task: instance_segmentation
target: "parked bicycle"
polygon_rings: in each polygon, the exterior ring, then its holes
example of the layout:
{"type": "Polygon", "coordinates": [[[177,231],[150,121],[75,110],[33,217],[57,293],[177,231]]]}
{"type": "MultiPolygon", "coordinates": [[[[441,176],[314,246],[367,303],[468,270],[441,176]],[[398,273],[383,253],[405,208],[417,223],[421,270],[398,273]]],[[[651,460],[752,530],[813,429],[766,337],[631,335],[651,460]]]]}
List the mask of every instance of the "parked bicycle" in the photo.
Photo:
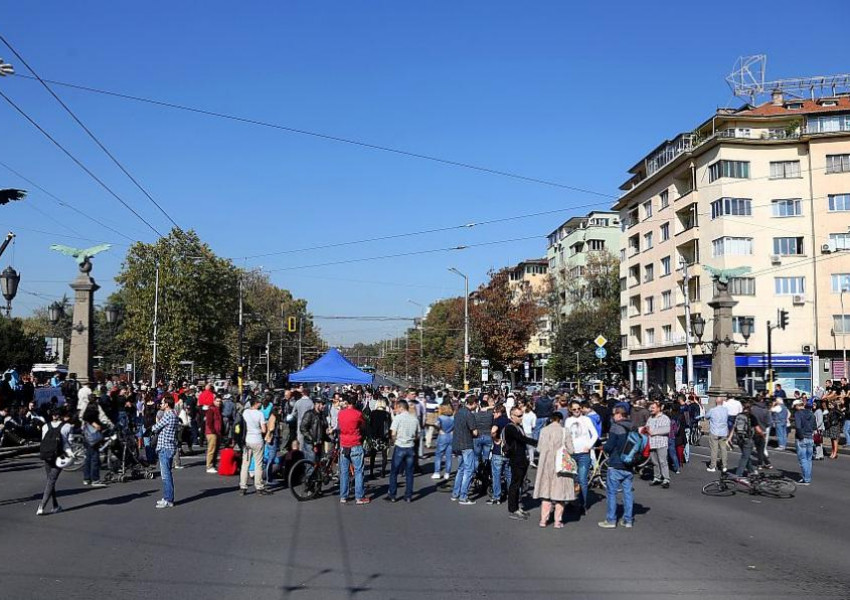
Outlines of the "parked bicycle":
{"type": "Polygon", "coordinates": [[[795,495],[797,487],[794,481],[777,473],[771,473],[757,472],[745,477],[739,477],[728,472],[721,472],[719,479],[706,484],[702,489],[703,494],[711,496],[731,496],[739,491],[754,495],[759,495],[777,498],[790,498],[795,495]]]}
{"type": "MultiPolygon", "coordinates": [[[[305,458],[298,461],[292,465],[289,475],[288,484],[291,492],[298,501],[305,501],[314,499],[322,495],[323,491],[332,485],[338,478],[337,474],[340,454],[340,449],[338,445],[334,445],[331,452],[314,461],[305,458]]],[[[350,465],[348,476],[353,480],[354,472],[354,466],[350,465]]]]}

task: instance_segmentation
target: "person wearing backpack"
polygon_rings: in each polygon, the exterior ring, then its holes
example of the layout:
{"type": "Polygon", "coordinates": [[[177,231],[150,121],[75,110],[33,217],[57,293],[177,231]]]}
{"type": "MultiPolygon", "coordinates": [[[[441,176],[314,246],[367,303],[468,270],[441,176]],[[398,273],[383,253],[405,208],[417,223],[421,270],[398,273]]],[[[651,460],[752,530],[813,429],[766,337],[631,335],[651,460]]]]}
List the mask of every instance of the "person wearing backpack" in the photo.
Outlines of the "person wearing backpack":
{"type": "Polygon", "coordinates": [[[52,501],[53,508],[51,514],[59,513],[62,509],[57,500],[55,490],[56,482],[63,469],[73,457],[69,439],[73,427],[70,422],[70,413],[66,407],[50,410],[51,421],[42,427],[42,439],[39,450],[41,459],[43,460],[46,477],[46,481],[42,499],[37,508],[36,514],[40,516],[44,515],[48,500],[52,501]]]}
{"type": "Polygon", "coordinates": [[[624,407],[615,405],[612,412],[612,423],[607,440],[603,448],[604,452],[608,455],[608,468],[606,480],[607,504],[606,519],[598,523],[599,527],[607,529],[615,528],[618,523],[627,528],[631,528],[633,524],[633,483],[634,475],[632,467],[624,453],[628,439],[633,430],[633,426],[624,407]],[[621,490],[623,497],[623,518],[618,522],[617,517],[617,495],[621,490]]]}
{"type": "Polygon", "coordinates": [[[734,440],[735,444],[741,449],[741,455],[738,466],[736,470],[736,475],[741,478],[746,473],[750,473],[754,471],[752,456],[755,445],[754,438],[757,434],[763,435],[757,419],[751,412],[751,406],[749,402],[744,402],[742,410],[735,418],[732,430],[729,437],[730,441],[734,440]]]}

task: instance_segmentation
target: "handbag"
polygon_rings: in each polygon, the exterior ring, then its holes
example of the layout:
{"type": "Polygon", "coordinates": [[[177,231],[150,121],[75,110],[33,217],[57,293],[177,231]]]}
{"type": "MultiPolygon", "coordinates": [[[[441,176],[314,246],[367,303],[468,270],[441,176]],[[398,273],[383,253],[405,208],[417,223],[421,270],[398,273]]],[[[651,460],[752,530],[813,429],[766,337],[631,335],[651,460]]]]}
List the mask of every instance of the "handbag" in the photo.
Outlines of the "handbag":
{"type": "Polygon", "coordinates": [[[103,434],[91,424],[86,424],[83,431],[85,440],[87,445],[91,447],[95,447],[100,444],[103,440],[103,434]]]}
{"type": "Polygon", "coordinates": [[[566,428],[564,431],[564,441],[561,447],[557,450],[555,460],[555,467],[556,475],[562,477],[576,477],[578,468],[577,463],[567,450],[565,444],[566,428]]]}
{"type": "Polygon", "coordinates": [[[823,442],[823,437],[820,431],[815,431],[813,434],[813,443],[816,445],[821,445],[823,442]]]}

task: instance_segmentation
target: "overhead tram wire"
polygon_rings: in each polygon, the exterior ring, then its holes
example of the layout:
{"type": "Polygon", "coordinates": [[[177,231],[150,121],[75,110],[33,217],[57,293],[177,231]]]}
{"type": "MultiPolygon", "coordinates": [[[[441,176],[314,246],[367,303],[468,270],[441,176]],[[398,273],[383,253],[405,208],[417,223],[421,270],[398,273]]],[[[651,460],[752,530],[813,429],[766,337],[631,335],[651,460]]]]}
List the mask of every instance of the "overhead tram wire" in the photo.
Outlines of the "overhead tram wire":
{"type": "MultiPolygon", "coordinates": [[[[509,178],[611,199],[617,199],[615,195],[543,179],[469,163],[367,142],[350,138],[297,128],[255,119],[164,101],[158,100],[49,79],[44,79],[47,83],[79,90],[165,107],[243,123],[265,127],[316,138],[365,148],[456,167],[509,178]]],[[[30,76],[17,74],[14,76],[28,79],[36,79],[30,76]]]]}
{"type": "Polygon", "coordinates": [[[10,50],[16,57],[33,75],[73,119],[113,162],[133,183],[159,210],[176,228],[180,229],[179,225],[175,221],[139,182],[79,118],[38,74],[33,68],[9,42],[1,33],[0,39],[10,50]]]}
{"type": "Polygon", "coordinates": [[[94,223],[119,235],[132,242],[139,241],[124,233],[106,224],[75,207],[44,188],[31,179],[25,176],[4,162],[0,161],[0,165],[18,177],[31,185],[56,201],[59,205],[67,208],[90,220],[94,223]]]}
{"type": "Polygon", "coordinates": [[[161,233],[148,221],[143,217],[96,175],[60,143],[54,138],[4,93],[0,90],[0,96],[5,100],[19,113],[64,153],[76,164],[102,187],[157,235],[157,237],[163,237],[161,233]]]}

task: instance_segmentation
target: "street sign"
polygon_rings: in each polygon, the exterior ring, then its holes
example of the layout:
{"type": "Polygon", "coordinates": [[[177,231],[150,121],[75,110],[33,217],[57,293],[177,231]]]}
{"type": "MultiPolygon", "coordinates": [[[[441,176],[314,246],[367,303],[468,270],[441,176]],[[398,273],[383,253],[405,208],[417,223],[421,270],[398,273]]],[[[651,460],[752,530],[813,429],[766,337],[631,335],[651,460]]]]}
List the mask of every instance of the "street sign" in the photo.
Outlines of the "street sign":
{"type": "Polygon", "coordinates": [[[684,363],[684,359],[681,357],[675,357],[675,365],[678,369],[679,368],[683,367],[684,363]]]}
{"type": "Polygon", "coordinates": [[[607,355],[607,350],[606,352],[605,348],[600,346],[596,349],[595,353],[596,357],[600,359],[604,359],[607,355]]]}
{"type": "Polygon", "coordinates": [[[602,347],[607,343],[607,339],[604,336],[600,335],[596,338],[595,338],[594,342],[597,346],[601,348],[602,347]]]}
{"type": "Polygon", "coordinates": [[[484,368],[489,367],[490,363],[491,362],[487,359],[482,359],[481,362],[481,367],[484,368]]]}
{"type": "Polygon", "coordinates": [[[489,370],[486,368],[482,368],[481,371],[481,381],[486,383],[489,379],[489,370]]]}
{"type": "Polygon", "coordinates": [[[126,364],[125,367],[125,372],[129,373],[133,371],[133,365],[131,364],[126,364]]]}
{"type": "Polygon", "coordinates": [[[470,356],[469,354],[465,354],[464,358],[464,362],[470,362],[470,356]]]}
{"type": "Polygon", "coordinates": [[[643,361],[638,361],[636,364],[636,371],[642,373],[644,369],[644,365],[643,361]]]}

